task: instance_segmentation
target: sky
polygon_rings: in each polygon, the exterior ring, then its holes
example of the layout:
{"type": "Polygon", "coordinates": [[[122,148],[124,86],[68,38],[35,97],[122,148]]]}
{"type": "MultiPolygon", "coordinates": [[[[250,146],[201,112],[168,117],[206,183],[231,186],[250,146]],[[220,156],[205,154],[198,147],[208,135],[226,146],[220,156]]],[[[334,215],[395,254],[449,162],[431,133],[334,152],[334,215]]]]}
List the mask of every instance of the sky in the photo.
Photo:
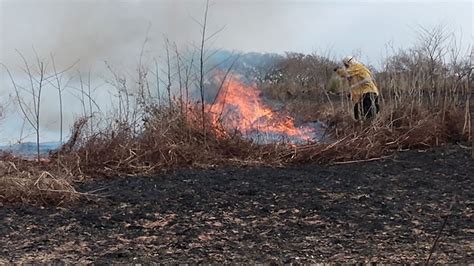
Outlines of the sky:
{"type": "MultiPolygon", "coordinates": [[[[324,0],[210,0],[208,21],[208,33],[219,32],[207,45],[211,47],[244,52],[269,52],[276,53],[293,52],[310,53],[314,52],[329,53],[336,58],[356,54],[363,63],[377,65],[387,53],[387,44],[391,43],[396,48],[411,47],[417,40],[416,30],[420,25],[428,28],[444,24],[447,30],[455,32],[460,38],[463,48],[474,43],[473,22],[474,5],[472,0],[450,0],[440,1],[416,0],[408,1],[364,0],[324,0]]],[[[169,39],[183,49],[198,44],[205,5],[204,0],[0,0],[0,62],[8,66],[14,72],[20,69],[21,59],[15,50],[22,52],[28,60],[34,57],[33,48],[42,59],[54,55],[58,69],[65,68],[80,59],[76,67],[82,70],[103,71],[105,61],[118,68],[126,69],[136,65],[143,44],[147,38],[144,54],[145,59],[163,57],[164,40],[169,39]]],[[[11,93],[4,69],[0,68],[0,106],[11,93]]],[[[5,126],[3,132],[0,128],[0,143],[17,130],[9,129],[13,133],[5,134],[5,126]]]]}
{"type": "MultiPolygon", "coordinates": [[[[408,46],[416,41],[415,30],[418,24],[429,28],[443,23],[451,30],[461,34],[465,45],[473,42],[473,1],[465,0],[425,1],[383,1],[335,0],[331,1],[291,0],[211,0],[209,15],[209,33],[224,27],[212,44],[213,47],[248,52],[273,52],[282,53],[288,51],[307,53],[330,50],[338,56],[360,53],[363,59],[373,63],[379,60],[385,51],[385,45],[392,41],[396,47],[408,46]]],[[[206,0],[0,0],[0,29],[1,39],[0,61],[10,63],[19,61],[15,49],[28,53],[33,46],[40,54],[54,53],[61,64],[81,59],[82,64],[89,66],[106,59],[122,63],[137,57],[148,30],[149,49],[156,53],[163,48],[163,41],[165,37],[181,46],[188,46],[199,41],[200,27],[195,20],[202,21],[206,0]]]]}

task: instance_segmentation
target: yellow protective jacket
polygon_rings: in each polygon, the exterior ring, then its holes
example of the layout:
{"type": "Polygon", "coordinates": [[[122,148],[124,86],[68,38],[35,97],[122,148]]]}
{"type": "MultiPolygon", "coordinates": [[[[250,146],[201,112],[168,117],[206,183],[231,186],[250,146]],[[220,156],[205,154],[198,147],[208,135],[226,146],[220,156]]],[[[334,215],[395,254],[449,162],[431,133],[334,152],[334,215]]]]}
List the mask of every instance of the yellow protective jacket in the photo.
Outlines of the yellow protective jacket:
{"type": "Polygon", "coordinates": [[[360,102],[363,94],[371,92],[376,93],[376,95],[379,95],[379,92],[374,80],[372,74],[369,69],[360,63],[354,63],[346,69],[339,68],[336,72],[339,76],[348,80],[351,90],[351,98],[354,103],[360,102]]]}

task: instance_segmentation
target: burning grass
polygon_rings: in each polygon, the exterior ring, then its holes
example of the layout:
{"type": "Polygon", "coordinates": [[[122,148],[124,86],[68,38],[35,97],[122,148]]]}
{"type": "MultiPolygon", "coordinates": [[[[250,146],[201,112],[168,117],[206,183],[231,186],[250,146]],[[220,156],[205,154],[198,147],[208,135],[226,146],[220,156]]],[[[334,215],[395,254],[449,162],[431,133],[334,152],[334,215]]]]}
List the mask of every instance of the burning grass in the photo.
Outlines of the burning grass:
{"type": "MultiPolygon", "coordinates": [[[[472,141],[474,121],[467,106],[474,104],[472,85],[472,53],[463,57],[459,47],[449,47],[443,28],[435,28],[431,31],[421,28],[419,43],[406,51],[392,51],[393,55],[385,59],[380,70],[374,72],[381,94],[382,111],[374,122],[366,123],[354,122],[351,116],[352,105],[346,97],[348,86],[332,73],[337,62],[325,56],[290,53],[267,66],[244,68],[242,63],[240,74],[252,73],[242,79],[233,72],[234,60],[226,71],[216,66],[216,70],[208,72],[203,60],[203,43],[199,65],[193,55],[187,60],[176,48],[176,57],[172,58],[166,42],[167,58],[166,69],[159,69],[157,61],[154,73],[141,59],[137,74],[132,77],[118,73],[107,64],[112,79],[106,82],[115,88],[113,102],[119,106],[113,115],[105,114],[94,107],[90,84],[83,83],[80,76],[83,117],[75,125],[69,141],[58,151],[51,155],[46,165],[6,155],[0,158],[0,201],[42,204],[61,204],[75,200],[82,195],[75,191],[72,183],[86,178],[143,175],[165,170],[181,168],[204,168],[220,166],[283,166],[291,164],[348,162],[376,159],[402,149],[420,148],[424,149],[448,143],[472,141]],[[321,121],[328,127],[322,131],[308,122],[321,121]],[[268,104],[268,100],[280,101],[279,107],[268,104]],[[200,95],[199,102],[193,102],[193,96],[200,95]],[[98,125],[101,119],[114,121],[98,125]],[[158,77],[162,71],[166,74],[164,79],[158,77]],[[176,69],[171,68],[176,58],[176,69]],[[160,91],[160,85],[165,85],[165,90],[160,91]],[[157,92],[151,92],[155,85],[157,92]],[[258,81],[258,85],[249,81],[258,81]]],[[[37,139],[40,139],[40,104],[31,110],[23,111],[25,117],[36,130],[37,139]],[[36,113],[36,118],[30,121],[27,113],[36,113]]],[[[42,85],[30,87],[34,101],[40,102],[42,85]]],[[[13,78],[10,74],[20,105],[24,102],[13,78]]],[[[41,61],[39,73],[46,74],[41,61]]],[[[59,96],[63,90],[58,79],[59,96]]],[[[48,76],[58,78],[58,72],[48,76]]],[[[25,69],[30,67],[24,59],[25,69]]],[[[62,125],[62,107],[60,118],[62,125]]]]}
{"type": "MultiPolygon", "coordinates": [[[[219,166],[253,166],[258,165],[281,166],[292,164],[315,162],[320,163],[327,163],[369,159],[384,156],[401,149],[421,148],[425,149],[443,144],[468,141],[470,133],[469,121],[462,107],[455,106],[439,109],[415,105],[402,106],[386,105],[375,121],[364,123],[353,121],[345,109],[338,109],[325,117],[320,117],[328,126],[325,133],[327,137],[323,141],[315,140],[304,143],[281,142],[276,139],[270,144],[261,144],[238,130],[230,130],[223,119],[218,120],[212,115],[205,117],[205,126],[203,130],[198,105],[184,113],[177,109],[158,108],[153,110],[143,126],[143,131],[136,133],[129,127],[118,126],[88,137],[81,140],[79,145],[56,159],[71,172],[78,176],[106,176],[151,174],[158,171],[182,168],[205,168],[219,166]]],[[[260,127],[263,135],[276,128],[272,123],[267,127],[260,127]]],[[[287,129],[290,136],[296,129],[292,123],[287,129]]]]}
{"type": "MultiPolygon", "coordinates": [[[[177,107],[171,108],[154,107],[143,118],[142,130],[134,131],[132,125],[112,124],[107,128],[90,135],[83,134],[88,119],[81,119],[76,123],[70,141],[65,144],[62,149],[50,156],[47,163],[40,164],[6,155],[0,161],[0,200],[7,203],[20,202],[34,204],[66,204],[74,201],[84,195],[75,190],[72,182],[92,177],[105,177],[143,175],[151,174],[160,171],[181,168],[203,168],[229,166],[281,166],[306,163],[338,163],[377,159],[402,149],[421,148],[425,149],[447,143],[468,141],[470,133],[469,118],[463,107],[454,105],[443,108],[428,108],[422,105],[386,105],[375,121],[364,123],[354,122],[345,108],[334,109],[333,105],[324,107],[318,107],[320,117],[328,126],[326,140],[311,142],[304,144],[293,144],[286,142],[276,142],[268,144],[259,144],[237,130],[232,130],[212,115],[207,115],[204,119],[204,129],[198,106],[190,104],[188,110],[181,110],[177,107]]],[[[305,108],[300,108],[309,112],[315,111],[305,108]]]]}
{"type": "Polygon", "coordinates": [[[155,108],[145,120],[142,131],[137,133],[127,126],[111,126],[107,129],[99,133],[82,139],[78,145],[69,152],[61,155],[58,159],[72,172],[88,176],[144,175],[159,171],[186,167],[199,168],[235,164],[239,162],[251,162],[255,164],[265,164],[267,160],[260,156],[271,150],[269,145],[258,145],[245,138],[237,131],[229,132],[217,126],[211,118],[205,118],[205,129],[202,128],[202,121],[198,114],[198,110],[191,107],[186,115],[175,109],[155,108]]]}
{"type": "MultiPolygon", "coordinates": [[[[236,76],[214,77],[220,85],[214,100],[208,103],[190,101],[188,97],[188,87],[180,88],[179,98],[171,95],[171,80],[167,81],[168,103],[154,102],[151,94],[145,95],[146,75],[140,71],[138,88],[129,91],[124,80],[115,74],[121,107],[110,123],[93,127],[90,117],[79,119],[74,127],[69,141],[47,159],[48,163],[42,164],[6,155],[0,158],[0,202],[19,202],[37,204],[65,204],[74,201],[84,195],[75,191],[73,182],[88,178],[144,175],[180,168],[203,168],[229,166],[281,166],[306,163],[338,163],[377,159],[402,149],[428,148],[448,143],[468,141],[473,132],[469,110],[468,91],[471,76],[463,76],[454,83],[446,82],[432,89],[422,88],[413,89],[410,84],[419,84],[418,80],[410,80],[409,84],[395,80],[388,72],[380,74],[382,111],[374,122],[362,123],[353,121],[351,115],[351,103],[342,94],[328,93],[322,80],[315,79],[305,87],[298,81],[298,72],[282,83],[278,81],[257,85],[245,82],[236,76]],[[307,100],[309,96],[295,97],[296,101],[286,102],[277,110],[262,97],[266,90],[287,89],[285,83],[303,87],[301,91],[318,88],[317,100],[307,100]],[[322,121],[328,126],[323,132],[305,122],[322,121]]],[[[326,75],[326,84],[330,84],[331,62],[319,69],[326,75]]],[[[406,73],[408,79],[415,79],[419,76],[406,73]]],[[[310,71],[307,78],[312,77],[314,73],[310,71]]]]}
{"type": "Polygon", "coordinates": [[[470,129],[466,127],[461,108],[452,108],[436,111],[419,108],[387,107],[373,123],[362,124],[351,120],[343,109],[326,119],[331,126],[327,129],[331,140],[297,145],[286,143],[258,144],[236,131],[226,131],[222,134],[224,128],[218,128],[211,118],[207,119],[205,136],[198,116],[184,116],[179,113],[169,113],[169,110],[157,110],[147,121],[142,132],[135,135],[129,127],[115,127],[94,135],[77,139],[73,145],[51,157],[51,162],[42,165],[10,156],[4,156],[0,163],[0,200],[7,203],[20,202],[34,204],[66,204],[79,199],[83,195],[75,191],[72,182],[88,177],[130,175],[145,175],[160,171],[181,168],[206,168],[220,166],[281,166],[306,163],[335,163],[374,159],[389,155],[397,150],[416,148],[428,148],[452,142],[468,141],[470,129]]]}
{"type": "Polygon", "coordinates": [[[112,123],[106,128],[92,134],[85,134],[88,119],[79,119],[73,129],[70,140],[44,163],[40,164],[6,155],[0,161],[0,201],[9,203],[18,202],[34,204],[65,204],[73,202],[84,195],[75,191],[73,182],[93,177],[105,177],[147,175],[160,171],[181,168],[203,168],[229,166],[281,166],[306,163],[338,163],[377,159],[402,149],[429,148],[447,143],[468,141],[470,134],[469,114],[463,106],[448,104],[438,107],[406,101],[404,105],[386,104],[376,120],[364,123],[353,121],[344,105],[335,108],[334,103],[312,107],[302,102],[280,113],[265,106],[253,87],[248,88],[238,83],[227,97],[218,98],[217,104],[206,109],[212,111],[216,105],[229,107],[219,109],[219,115],[209,112],[202,118],[199,104],[177,103],[170,108],[159,106],[150,107],[141,118],[142,123],[112,123]],[[277,132],[291,137],[296,135],[301,139],[308,137],[307,132],[296,127],[291,114],[308,119],[324,121],[328,125],[325,140],[300,143],[275,141],[267,144],[260,144],[245,133],[257,129],[263,134],[277,132]],[[252,89],[251,100],[234,94],[241,92],[248,94],[252,89]]]}
{"type": "Polygon", "coordinates": [[[274,110],[265,104],[255,84],[246,84],[237,77],[232,76],[227,79],[226,85],[223,89],[217,96],[215,101],[209,108],[209,112],[215,126],[223,125],[228,130],[236,130],[247,136],[252,135],[267,136],[267,140],[263,139],[263,142],[274,142],[279,139],[283,138],[290,142],[307,142],[315,139],[315,129],[308,126],[295,126],[295,118],[284,112],[274,110]]]}

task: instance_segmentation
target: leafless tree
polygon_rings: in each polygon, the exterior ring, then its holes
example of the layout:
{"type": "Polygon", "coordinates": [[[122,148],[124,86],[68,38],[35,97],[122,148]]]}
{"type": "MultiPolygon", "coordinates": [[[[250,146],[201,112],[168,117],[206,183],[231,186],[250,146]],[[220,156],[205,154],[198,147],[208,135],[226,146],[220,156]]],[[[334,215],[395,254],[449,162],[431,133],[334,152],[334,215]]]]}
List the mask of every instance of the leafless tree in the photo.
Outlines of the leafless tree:
{"type": "Polygon", "coordinates": [[[185,68],[185,78],[184,82],[185,92],[185,108],[186,112],[185,115],[187,115],[189,100],[189,87],[192,82],[190,82],[190,79],[192,75],[192,71],[194,59],[194,52],[193,52],[190,58],[190,60],[188,65],[189,66],[185,68]]]}
{"type": "Polygon", "coordinates": [[[182,115],[183,113],[183,102],[184,104],[183,95],[183,84],[182,75],[181,58],[176,42],[174,45],[176,57],[176,63],[179,87],[179,95],[180,111],[182,115]]]}
{"type": "Polygon", "coordinates": [[[206,70],[205,65],[209,58],[219,51],[217,50],[210,54],[207,53],[207,42],[208,42],[219,34],[225,27],[223,27],[208,35],[208,16],[210,4],[209,5],[209,0],[206,0],[206,3],[204,12],[202,22],[195,19],[195,21],[201,28],[201,36],[199,45],[197,48],[199,55],[198,78],[197,77],[200,96],[201,113],[202,121],[202,131],[205,141],[207,137],[207,134],[205,124],[206,117],[205,116],[205,88],[204,84],[206,75],[208,73],[219,66],[219,64],[210,68],[206,70]]]}
{"type": "Polygon", "coordinates": [[[160,77],[159,70],[158,61],[155,57],[154,59],[154,62],[155,72],[151,71],[152,74],[155,75],[156,79],[155,78],[156,88],[157,102],[158,108],[161,108],[161,99],[160,82],[160,77]]]}
{"type": "Polygon", "coordinates": [[[67,88],[69,83],[72,79],[72,77],[69,78],[64,86],[62,82],[63,78],[63,74],[64,74],[69,70],[75,66],[79,61],[74,62],[71,66],[67,67],[64,71],[58,72],[56,66],[53,54],[50,54],[51,61],[53,69],[53,74],[54,80],[55,82],[51,81],[48,79],[45,80],[58,90],[59,108],[59,121],[60,125],[59,127],[60,139],[60,143],[64,142],[63,141],[63,92],[65,88],[67,88]]]}
{"type": "Polygon", "coordinates": [[[98,87],[93,88],[91,82],[91,73],[90,69],[87,75],[87,79],[83,78],[84,74],[80,71],[77,71],[77,76],[79,79],[79,87],[71,86],[67,86],[71,95],[78,99],[81,105],[82,111],[82,116],[87,118],[89,125],[89,131],[91,136],[94,131],[94,124],[95,126],[94,118],[96,113],[101,112],[101,108],[94,98],[94,95],[93,95],[98,87]]]}
{"type": "Polygon", "coordinates": [[[172,105],[172,99],[171,90],[172,82],[171,63],[169,47],[169,41],[167,38],[165,41],[166,56],[167,60],[166,59],[167,65],[167,72],[166,70],[167,76],[167,84],[166,88],[168,95],[168,106],[170,111],[171,111],[172,105]]]}
{"type": "Polygon", "coordinates": [[[35,52],[36,60],[36,67],[32,68],[30,64],[26,59],[22,53],[17,50],[17,52],[23,61],[24,67],[23,71],[27,75],[29,83],[28,88],[26,88],[16,82],[11,72],[6,65],[2,64],[8,74],[16,95],[16,100],[22,114],[31,127],[34,129],[36,137],[36,150],[38,163],[40,159],[40,153],[41,107],[42,93],[47,81],[50,77],[47,76],[47,64],[44,63],[35,52]],[[26,92],[29,96],[31,103],[27,102],[22,92],[26,92]]]}
{"type": "Polygon", "coordinates": [[[127,77],[118,73],[117,71],[113,69],[111,65],[105,62],[107,68],[113,77],[112,79],[107,81],[111,86],[115,88],[116,92],[113,96],[117,98],[117,102],[118,106],[116,111],[118,112],[117,116],[116,121],[119,125],[131,125],[135,121],[136,115],[136,109],[133,105],[132,100],[133,93],[129,91],[127,84],[127,77]]]}
{"type": "Polygon", "coordinates": [[[140,105],[144,108],[148,105],[152,99],[150,88],[147,77],[148,73],[148,69],[147,64],[143,62],[145,53],[145,47],[148,42],[149,38],[148,39],[149,32],[151,28],[151,24],[149,24],[147,29],[145,38],[142,44],[139,57],[138,68],[138,79],[137,81],[138,85],[137,92],[139,97],[138,101],[140,105]]]}
{"type": "Polygon", "coordinates": [[[201,104],[202,126],[203,133],[204,137],[204,139],[206,139],[205,116],[204,92],[204,64],[205,48],[206,38],[207,23],[209,7],[209,0],[207,0],[206,3],[204,15],[203,22],[201,25],[201,38],[199,63],[199,87],[201,104]]]}

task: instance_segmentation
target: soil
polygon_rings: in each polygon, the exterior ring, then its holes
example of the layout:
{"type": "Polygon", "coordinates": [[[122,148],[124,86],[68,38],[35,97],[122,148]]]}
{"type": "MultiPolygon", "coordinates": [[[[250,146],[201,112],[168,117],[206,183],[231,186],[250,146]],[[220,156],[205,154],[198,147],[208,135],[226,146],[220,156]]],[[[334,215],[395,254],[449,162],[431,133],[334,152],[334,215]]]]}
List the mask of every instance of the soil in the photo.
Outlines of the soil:
{"type": "Polygon", "coordinates": [[[94,193],[101,195],[65,208],[56,207],[6,206],[0,207],[0,263],[50,262],[77,263],[162,263],[211,262],[256,263],[367,262],[424,263],[445,219],[446,222],[430,262],[447,263],[474,263],[474,223],[473,218],[474,196],[473,184],[474,164],[469,151],[458,146],[451,146],[436,150],[400,152],[391,158],[376,161],[324,166],[318,165],[307,165],[282,168],[234,168],[199,170],[186,170],[146,177],[132,177],[108,179],[96,179],[77,185],[82,192],[101,190],[94,193]]]}

